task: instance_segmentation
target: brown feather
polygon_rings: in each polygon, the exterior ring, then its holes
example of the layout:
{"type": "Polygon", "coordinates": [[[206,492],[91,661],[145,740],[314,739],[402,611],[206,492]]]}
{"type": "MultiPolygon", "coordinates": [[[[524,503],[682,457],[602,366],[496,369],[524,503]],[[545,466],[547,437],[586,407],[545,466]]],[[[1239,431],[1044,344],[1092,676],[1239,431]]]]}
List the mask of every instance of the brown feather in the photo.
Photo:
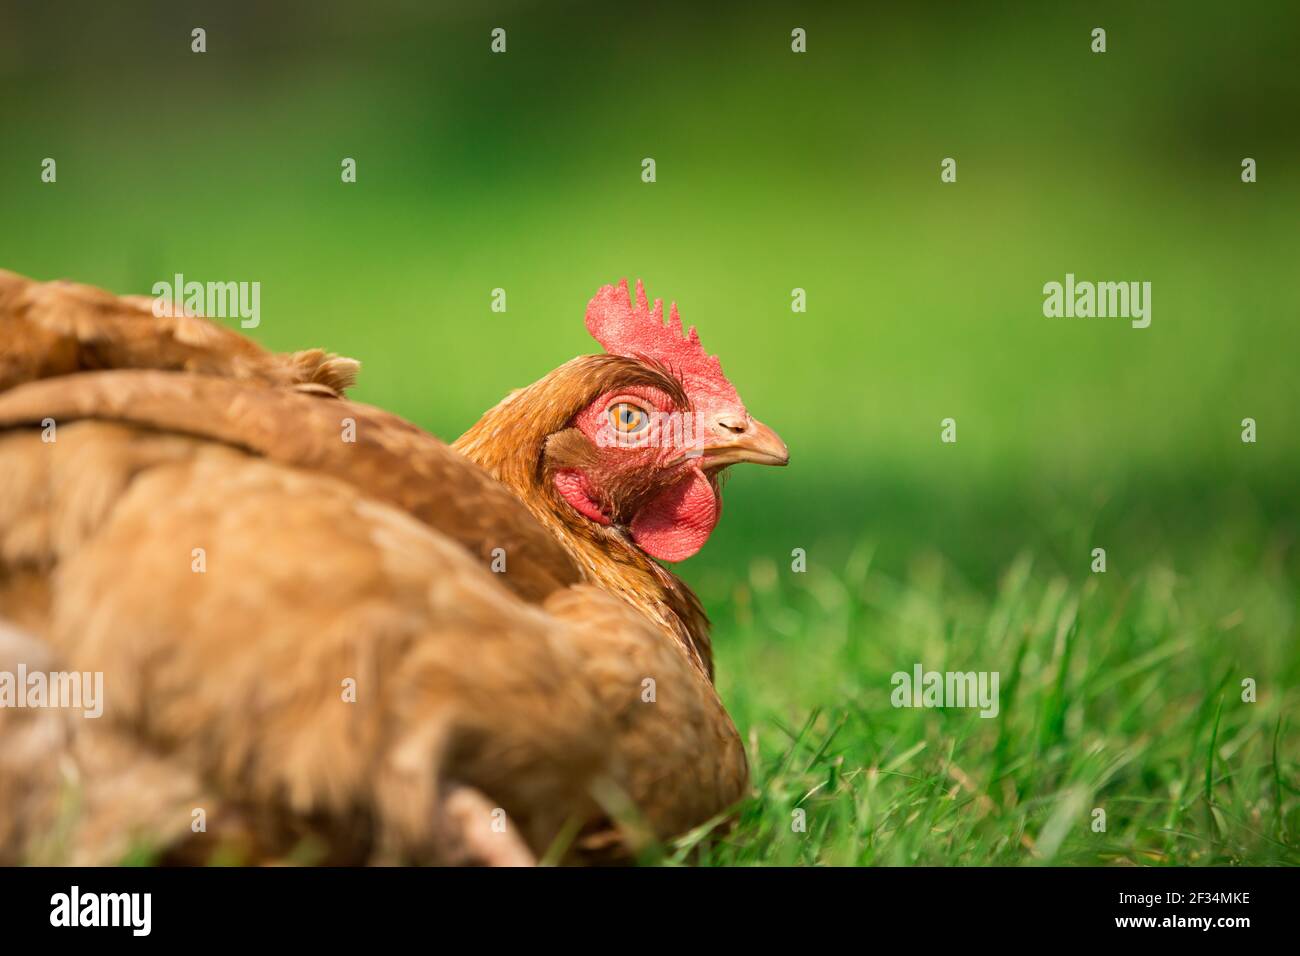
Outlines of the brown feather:
{"type": "MultiPolygon", "coordinates": [[[[651,836],[666,839],[723,811],[743,795],[748,773],[739,738],[708,678],[707,622],[691,592],[625,541],[558,525],[520,492],[523,473],[541,473],[543,447],[529,445],[537,389],[509,414],[492,412],[452,449],[394,415],[336,397],[350,383],[356,364],[317,351],[278,357],[202,319],[154,319],[141,304],[79,286],[37,284],[0,272],[0,671],[13,664],[104,673],[105,716],[88,720],[61,710],[0,710],[0,861],[112,863],[141,841],[170,861],[203,862],[216,848],[245,861],[296,860],[313,845],[317,862],[517,862],[542,853],[572,824],[584,834],[575,852],[627,853],[638,837],[608,824],[622,804],[633,806],[651,836]],[[513,442],[523,464],[512,468],[482,451],[513,442]],[[485,838],[495,808],[507,812],[509,838],[485,838]],[[488,570],[493,547],[507,549],[506,573],[488,570]],[[209,815],[206,834],[189,827],[196,807],[209,815]],[[356,442],[340,438],[344,418],[355,420],[356,442]],[[344,679],[356,681],[356,703],[342,700],[344,679]],[[54,442],[41,437],[45,418],[57,422],[54,442]],[[658,686],[653,703],[642,699],[647,678],[658,686]],[[195,548],[203,549],[205,570],[194,571],[195,548]]],[[[596,363],[597,375],[662,382],[659,370],[623,360],[596,363]]],[[[570,397],[552,393],[548,420],[562,428],[570,397]]],[[[587,379],[591,359],[564,367],[587,379]]]]}

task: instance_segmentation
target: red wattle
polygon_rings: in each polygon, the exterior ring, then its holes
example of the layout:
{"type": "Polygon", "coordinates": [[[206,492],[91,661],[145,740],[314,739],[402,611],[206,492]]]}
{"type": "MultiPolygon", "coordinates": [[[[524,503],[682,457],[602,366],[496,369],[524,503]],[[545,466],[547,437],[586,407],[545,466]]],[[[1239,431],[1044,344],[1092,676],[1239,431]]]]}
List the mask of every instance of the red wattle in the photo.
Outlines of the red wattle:
{"type": "Polygon", "coordinates": [[[555,474],[554,481],[555,487],[566,501],[587,518],[604,525],[610,525],[610,519],[602,512],[587,478],[581,471],[574,469],[564,469],[555,474]]]}
{"type": "Polygon", "coordinates": [[[671,562],[681,561],[692,556],[701,549],[719,520],[720,504],[711,483],[699,468],[692,468],[689,477],[662,492],[639,511],[629,528],[636,544],[652,557],[671,562]]]}

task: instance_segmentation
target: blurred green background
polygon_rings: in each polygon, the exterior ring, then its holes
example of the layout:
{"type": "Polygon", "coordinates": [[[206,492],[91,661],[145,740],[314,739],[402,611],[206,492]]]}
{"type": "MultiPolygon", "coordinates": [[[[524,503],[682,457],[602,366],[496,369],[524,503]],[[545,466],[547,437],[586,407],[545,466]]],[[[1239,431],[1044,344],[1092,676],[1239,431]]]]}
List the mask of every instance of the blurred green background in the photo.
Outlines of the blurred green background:
{"type": "MultiPolygon", "coordinates": [[[[531,3],[350,3],[320,1],[238,6],[214,3],[60,4],[0,7],[0,266],[43,279],[64,277],[136,294],[169,277],[262,282],[260,341],[278,350],[322,346],[363,361],[357,398],[392,408],[450,440],[499,398],[593,346],[582,325],[584,305],[600,284],[638,275],[697,327],[755,415],[777,428],[792,450],[789,470],[738,470],[728,483],[726,516],[704,553],[679,568],[716,616],[722,688],[744,731],[798,724],[821,706],[882,707],[890,670],[908,667],[936,633],[956,648],[963,601],[994,607],[1019,558],[1044,589],[1108,590],[1115,609],[1156,583],[1181,612],[1160,634],[1241,662],[1267,686],[1270,720],[1297,704],[1300,285],[1300,126],[1295,3],[857,6],[531,3]],[[1045,319],[1042,286],[1070,272],[1080,279],[1152,282],[1152,326],[1139,331],[1120,319],[1045,319]],[[930,598],[941,611],[910,647],[905,615],[839,614],[883,599],[872,584],[930,598]],[[826,627],[873,660],[820,654],[826,627]],[[1091,548],[1109,549],[1105,579],[1088,574],[1091,548]],[[792,548],[808,549],[808,577],[789,574],[792,548]],[[507,29],[508,53],[489,52],[491,28],[507,29]],[[1241,158],[1257,159],[1259,182],[1240,182],[1241,158]],[[1094,26],[1108,30],[1108,53],[1089,52],[1094,26]],[[38,180],[45,156],[57,158],[58,184],[38,180]],[[358,182],[340,183],[341,158],[357,159],[358,182]],[[958,421],[956,445],[938,441],[944,417],[958,421]],[[957,159],[958,182],[940,183],[942,158],[957,159]],[[791,28],[807,30],[808,53],[791,53],[791,28]],[[207,53],[189,51],[194,26],[207,29],[207,53]],[[1258,420],[1258,443],[1239,440],[1246,416],[1258,420]],[[807,290],[807,313],[791,313],[792,288],[807,290]],[[656,159],[657,182],[641,182],[642,158],[656,159]],[[764,590],[786,596],[756,619],[764,590]],[[505,314],[489,310],[495,287],[509,296],[505,314]]],[[[966,635],[972,666],[1009,669],[1013,650],[966,635]]],[[[1219,672],[1188,681],[1186,706],[1200,708],[1219,672]]],[[[864,735],[849,760],[870,765],[879,739],[864,735]]]]}

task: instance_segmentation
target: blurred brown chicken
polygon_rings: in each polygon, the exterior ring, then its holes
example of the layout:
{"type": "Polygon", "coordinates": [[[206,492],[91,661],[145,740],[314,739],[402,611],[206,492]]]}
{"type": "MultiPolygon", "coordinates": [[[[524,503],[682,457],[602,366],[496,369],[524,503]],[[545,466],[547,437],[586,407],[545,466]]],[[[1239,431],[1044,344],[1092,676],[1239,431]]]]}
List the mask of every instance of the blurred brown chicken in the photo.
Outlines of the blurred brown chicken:
{"type": "Polygon", "coordinates": [[[498,404],[451,447],[390,413],[345,399],[358,364],[317,350],[280,356],[213,322],[66,282],[40,284],[0,270],[0,673],[103,672],[103,717],[72,708],[0,706],[0,863],[115,863],[141,851],[160,861],[526,863],[541,859],[617,859],[726,813],[744,793],[748,772],[740,740],[713,687],[707,617],[690,589],[653,559],[680,561],[702,547],[720,515],[718,472],[737,461],[785,464],[786,446],[748,413],[717,362],[638,288],[604,286],[588,306],[587,326],[608,354],[576,358],[498,404]]]}

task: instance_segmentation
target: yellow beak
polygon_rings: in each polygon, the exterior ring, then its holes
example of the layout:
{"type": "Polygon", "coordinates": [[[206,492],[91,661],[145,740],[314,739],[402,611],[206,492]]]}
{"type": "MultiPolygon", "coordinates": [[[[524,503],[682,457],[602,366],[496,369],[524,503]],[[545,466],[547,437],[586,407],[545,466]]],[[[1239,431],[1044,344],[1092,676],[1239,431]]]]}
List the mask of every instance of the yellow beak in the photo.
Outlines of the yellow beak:
{"type": "Polygon", "coordinates": [[[708,469],[718,469],[735,463],[748,462],[767,465],[784,466],[789,462],[788,448],[774,430],[757,420],[750,418],[742,431],[737,432],[733,438],[705,446],[702,450],[703,466],[708,469]]]}

